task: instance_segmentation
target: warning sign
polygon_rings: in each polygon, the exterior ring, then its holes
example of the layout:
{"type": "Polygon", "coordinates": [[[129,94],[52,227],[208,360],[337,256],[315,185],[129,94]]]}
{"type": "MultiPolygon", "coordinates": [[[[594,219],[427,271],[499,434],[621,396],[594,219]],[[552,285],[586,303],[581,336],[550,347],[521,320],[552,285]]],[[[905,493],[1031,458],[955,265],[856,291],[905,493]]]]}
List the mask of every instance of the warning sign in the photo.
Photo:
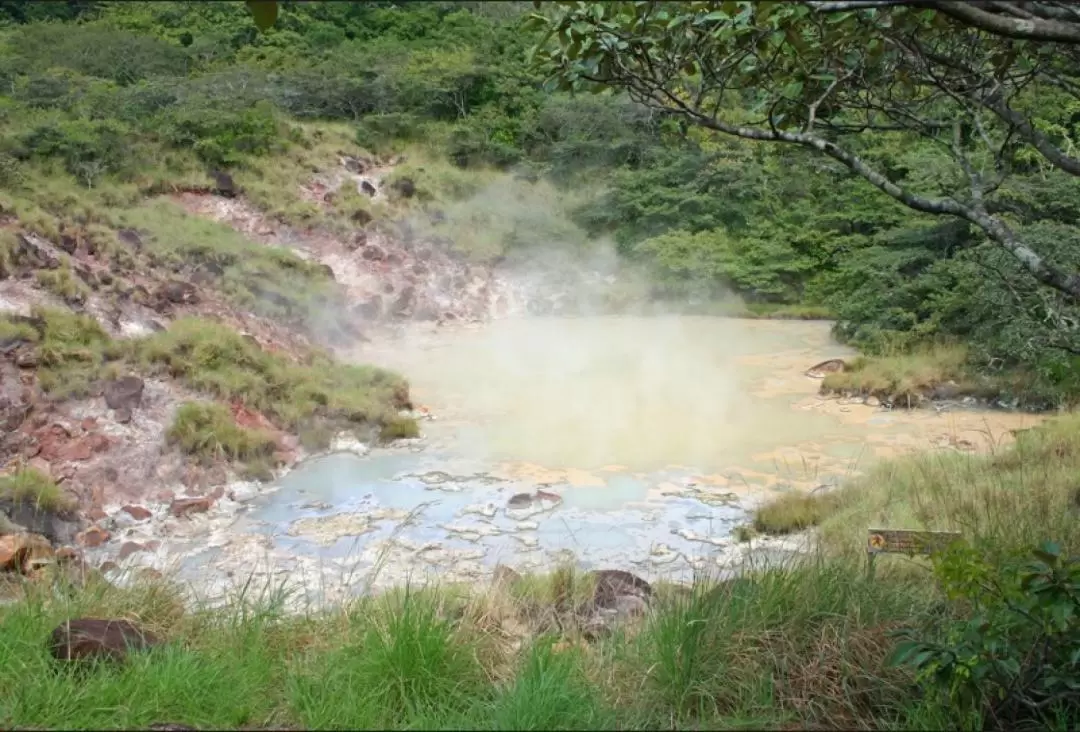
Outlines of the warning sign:
{"type": "Polygon", "coordinates": [[[961,532],[941,531],[922,531],[887,529],[869,529],[867,549],[869,554],[878,554],[885,553],[914,555],[919,554],[929,554],[946,548],[953,542],[961,538],[961,532]]]}

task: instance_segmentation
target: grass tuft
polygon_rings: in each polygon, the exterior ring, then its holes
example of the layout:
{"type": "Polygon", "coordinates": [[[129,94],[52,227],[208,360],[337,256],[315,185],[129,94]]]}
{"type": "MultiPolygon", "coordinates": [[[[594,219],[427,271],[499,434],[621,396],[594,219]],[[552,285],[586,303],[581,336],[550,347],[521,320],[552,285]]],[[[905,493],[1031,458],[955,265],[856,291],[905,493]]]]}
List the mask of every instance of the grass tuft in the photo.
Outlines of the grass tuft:
{"type": "Polygon", "coordinates": [[[274,452],[276,445],[273,436],[261,431],[245,428],[236,424],[228,408],[222,404],[190,402],[180,406],[166,434],[167,443],[176,445],[185,452],[208,462],[222,458],[239,461],[250,461],[268,457],[274,452]]]}
{"type": "Polygon", "coordinates": [[[9,475],[0,475],[0,499],[17,504],[32,504],[39,510],[53,512],[62,512],[74,508],[74,502],[51,478],[32,468],[22,468],[9,475]]]}
{"type": "Polygon", "coordinates": [[[834,511],[839,502],[835,495],[828,493],[812,495],[799,493],[788,493],[759,507],[754,511],[752,527],[758,532],[773,535],[783,535],[798,532],[817,525],[834,511]]]}

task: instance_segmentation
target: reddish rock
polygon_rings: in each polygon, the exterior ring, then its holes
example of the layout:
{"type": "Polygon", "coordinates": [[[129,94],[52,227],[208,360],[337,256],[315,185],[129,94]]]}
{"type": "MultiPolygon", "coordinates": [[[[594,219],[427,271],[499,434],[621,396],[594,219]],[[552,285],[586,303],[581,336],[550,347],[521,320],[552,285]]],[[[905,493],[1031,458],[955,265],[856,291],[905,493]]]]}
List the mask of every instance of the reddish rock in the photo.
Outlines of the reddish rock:
{"type": "Polygon", "coordinates": [[[59,459],[67,461],[84,461],[90,459],[93,453],[92,447],[89,441],[85,440],[80,440],[66,444],[57,450],[56,455],[59,459]]]}
{"type": "Polygon", "coordinates": [[[137,521],[143,521],[152,517],[152,512],[143,506],[133,505],[124,505],[121,510],[129,515],[137,521]]]}
{"type": "Polygon", "coordinates": [[[104,521],[108,516],[106,512],[99,506],[92,506],[86,513],[87,518],[94,522],[104,521]]]}
{"type": "Polygon", "coordinates": [[[208,497],[193,497],[189,498],[175,498],[170,506],[170,513],[177,518],[189,516],[195,513],[204,513],[208,511],[212,504],[212,500],[208,497]]]}
{"type": "Polygon", "coordinates": [[[96,525],[93,525],[81,532],[76,537],[76,541],[82,546],[90,548],[95,548],[100,546],[107,542],[111,537],[108,531],[96,525]]]}
{"type": "Polygon", "coordinates": [[[41,561],[48,561],[54,554],[51,544],[45,537],[30,533],[8,534],[0,538],[0,570],[25,573],[33,569],[35,564],[41,561]]]}
{"type": "Polygon", "coordinates": [[[56,551],[55,558],[58,563],[76,563],[83,561],[82,553],[72,547],[62,547],[56,551]]]}
{"type": "Polygon", "coordinates": [[[128,541],[121,545],[118,555],[119,560],[122,561],[134,554],[146,550],[145,546],[136,542],[128,541]]]}
{"type": "Polygon", "coordinates": [[[87,417],[82,420],[80,424],[81,428],[85,431],[90,432],[97,430],[98,426],[97,418],[91,417],[87,417]]]}
{"type": "Polygon", "coordinates": [[[129,652],[144,650],[162,643],[158,637],[129,621],[89,618],[67,620],[55,629],[50,636],[49,651],[55,659],[63,661],[101,660],[124,661],[129,652]]]}

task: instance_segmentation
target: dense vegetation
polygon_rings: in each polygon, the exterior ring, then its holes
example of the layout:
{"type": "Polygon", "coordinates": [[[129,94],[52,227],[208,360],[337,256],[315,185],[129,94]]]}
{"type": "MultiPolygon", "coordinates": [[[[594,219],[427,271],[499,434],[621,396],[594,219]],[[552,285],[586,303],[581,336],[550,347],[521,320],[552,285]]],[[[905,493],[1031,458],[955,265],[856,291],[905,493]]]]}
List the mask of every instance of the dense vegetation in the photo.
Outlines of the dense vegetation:
{"type": "MultiPolygon", "coordinates": [[[[650,268],[655,298],[686,304],[734,292],[756,307],[834,314],[840,336],[872,354],[898,355],[932,344],[961,341],[967,348],[967,366],[984,373],[1023,372],[1008,387],[1029,404],[1055,404],[1077,392],[1078,367],[1075,307],[1051,296],[1018,262],[967,222],[919,214],[869,186],[844,166],[805,150],[721,137],[615,94],[571,95],[545,92],[542,75],[525,58],[538,36],[520,30],[527,3],[282,3],[276,25],[260,34],[243,3],[76,3],[41,5],[14,2],[0,9],[6,43],[0,57],[1,180],[9,198],[4,207],[41,228],[55,218],[90,229],[111,223],[102,208],[134,205],[141,195],[204,183],[209,168],[231,169],[254,202],[285,220],[312,223],[326,216],[284,192],[325,143],[312,125],[347,124],[357,143],[370,151],[409,150],[431,164],[411,169],[432,202],[444,206],[488,192],[491,169],[513,172],[522,187],[541,176],[555,185],[556,208],[543,203],[541,189],[523,188],[513,213],[464,212],[475,221],[500,224],[494,246],[477,242],[474,255],[491,259],[525,248],[584,245],[589,238],[612,238],[624,260],[650,268]]],[[[994,195],[1024,239],[1067,270],[1080,264],[1080,244],[1074,224],[1080,205],[1077,179],[1031,158],[1017,165],[994,195]]],[[[935,141],[899,130],[859,138],[859,154],[895,179],[933,195],[949,196],[957,186],[952,162],[935,141]]],[[[1060,145],[1070,146],[1077,133],[1070,108],[1047,96],[1044,115],[1060,145]]]]}

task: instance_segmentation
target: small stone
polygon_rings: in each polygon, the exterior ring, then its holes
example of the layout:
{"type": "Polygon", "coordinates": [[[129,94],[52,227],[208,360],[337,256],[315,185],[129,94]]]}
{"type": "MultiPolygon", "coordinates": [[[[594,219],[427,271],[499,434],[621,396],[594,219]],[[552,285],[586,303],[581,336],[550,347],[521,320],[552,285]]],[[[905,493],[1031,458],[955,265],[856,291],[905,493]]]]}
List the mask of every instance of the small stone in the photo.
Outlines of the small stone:
{"type": "Polygon", "coordinates": [[[175,498],[170,506],[170,513],[177,518],[185,517],[195,513],[205,513],[211,508],[212,500],[208,497],[196,497],[192,498],[175,498]]]}
{"type": "Polygon", "coordinates": [[[99,506],[93,506],[87,511],[86,515],[88,519],[94,522],[98,522],[106,520],[108,518],[108,514],[99,506]]]}
{"type": "Polygon", "coordinates": [[[90,548],[95,548],[100,546],[107,542],[111,537],[109,532],[99,526],[94,525],[81,532],[76,536],[76,540],[79,545],[90,548]]]}
{"type": "Polygon", "coordinates": [[[129,515],[137,521],[143,521],[152,517],[152,512],[148,509],[142,506],[134,505],[124,505],[121,510],[129,515]]]}
{"type": "Polygon", "coordinates": [[[139,552],[145,551],[146,547],[136,542],[129,541],[123,543],[119,551],[118,556],[119,560],[123,561],[132,555],[139,552]]]}

